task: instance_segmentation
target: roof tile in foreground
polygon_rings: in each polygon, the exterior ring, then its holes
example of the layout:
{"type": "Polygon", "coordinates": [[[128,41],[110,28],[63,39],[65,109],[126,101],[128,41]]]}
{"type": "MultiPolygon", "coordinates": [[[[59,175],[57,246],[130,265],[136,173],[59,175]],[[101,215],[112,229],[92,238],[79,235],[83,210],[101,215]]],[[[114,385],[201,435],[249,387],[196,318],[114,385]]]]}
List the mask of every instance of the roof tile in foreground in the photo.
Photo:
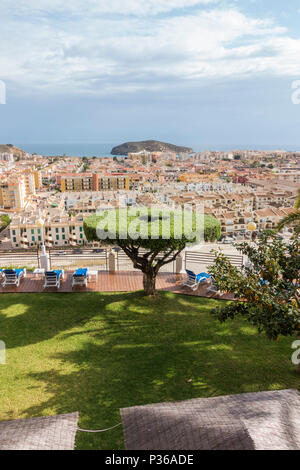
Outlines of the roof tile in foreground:
{"type": "Polygon", "coordinates": [[[79,415],[76,411],[75,413],[46,417],[6,421],[0,422],[0,450],[73,450],[75,446],[75,438],[79,415]]]}
{"type": "Polygon", "coordinates": [[[300,450],[300,395],[295,389],[278,391],[250,393],[212,398],[203,398],[180,402],[155,404],[122,409],[121,413],[127,450],[275,450],[300,450]]]}

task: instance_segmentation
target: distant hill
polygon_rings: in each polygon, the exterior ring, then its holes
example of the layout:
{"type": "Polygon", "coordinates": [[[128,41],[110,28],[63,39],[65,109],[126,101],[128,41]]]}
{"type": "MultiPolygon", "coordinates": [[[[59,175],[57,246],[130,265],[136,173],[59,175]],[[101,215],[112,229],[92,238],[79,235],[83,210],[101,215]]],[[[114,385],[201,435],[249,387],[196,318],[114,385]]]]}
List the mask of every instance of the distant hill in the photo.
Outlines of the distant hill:
{"type": "Polygon", "coordinates": [[[112,155],[126,155],[129,153],[136,153],[144,151],[153,152],[170,152],[178,154],[181,153],[193,153],[193,148],[178,146],[171,144],[153,140],[146,140],[148,141],[132,142],[128,142],[118,146],[114,147],[111,152],[112,155]]]}
{"type": "Polygon", "coordinates": [[[12,144],[8,144],[2,145],[0,143],[0,154],[5,153],[13,154],[16,157],[21,157],[27,153],[16,147],[12,144]]]}

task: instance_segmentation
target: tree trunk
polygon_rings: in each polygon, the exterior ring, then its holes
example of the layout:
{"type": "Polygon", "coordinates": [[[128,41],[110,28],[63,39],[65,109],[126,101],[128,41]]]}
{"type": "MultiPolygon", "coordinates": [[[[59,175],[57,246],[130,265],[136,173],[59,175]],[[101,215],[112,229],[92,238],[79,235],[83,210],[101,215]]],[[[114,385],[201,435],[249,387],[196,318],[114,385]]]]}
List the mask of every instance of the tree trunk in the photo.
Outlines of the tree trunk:
{"type": "Polygon", "coordinates": [[[156,291],[156,276],[154,273],[150,272],[151,273],[147,272],[143,274],[143,285],[146,295],[155,295],[156,291]]]}

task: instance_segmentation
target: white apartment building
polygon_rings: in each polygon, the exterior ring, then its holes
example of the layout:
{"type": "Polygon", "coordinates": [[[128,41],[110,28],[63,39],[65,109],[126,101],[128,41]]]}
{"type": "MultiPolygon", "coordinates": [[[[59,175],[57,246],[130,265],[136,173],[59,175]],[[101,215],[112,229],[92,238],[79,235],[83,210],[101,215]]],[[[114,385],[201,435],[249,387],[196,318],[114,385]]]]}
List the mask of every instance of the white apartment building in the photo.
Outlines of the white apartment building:
{"type": "Polygon", "coordinates": [[[83,229],[83,215],[71,216],[65,215],[49,216],[45,217],[45,224],[43,229],[36,223],[39,218],[38,214],[29,216],[17,215],[12,219],[10,226],[10,235],[12,247],[15,248],[37,247],[44,241],[46,245],[57,246],[80,245],[87,241],[83,229]]]}
{"type": "Polygon", "coordinates": [[[236,211],[228,211],[221,215],[220,219],[222,226],[222,236],[229,236],[236,235],[245,234],[247,230],[247,226],[252,220],[252,214],[247,212],[243,213],[243,214],[236,211]]]}
{"type": "Polygon", "coordinates": [[[4,152],[5,153],[0,153],[0,160],[8,162],[14,162],[14,155],[12,153],[8,153],[4,152]]]}

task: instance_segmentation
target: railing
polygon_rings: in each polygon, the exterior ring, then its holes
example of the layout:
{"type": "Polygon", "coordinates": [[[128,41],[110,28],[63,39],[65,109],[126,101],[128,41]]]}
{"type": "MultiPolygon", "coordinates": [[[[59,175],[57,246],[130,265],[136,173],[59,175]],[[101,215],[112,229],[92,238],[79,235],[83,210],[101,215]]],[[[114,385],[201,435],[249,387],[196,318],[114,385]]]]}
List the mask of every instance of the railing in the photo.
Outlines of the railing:
{"type": "MultiPolygon", "coordinates": [[[[116,262],[117,266],[117,271],[136,270],[133,268],[133,264],[131,260],[126,254],[123,250],[121,250],[117,252],[116,262]]],[[[176,271],[176,261],[167,264],[162,267],[160,271],[163,272],[168,272],[175,273],[176,271]]],[[[163,258],[163,253],[156,258],[156,260],[163,258]]],[[[142,255],[147,252],[145,251],[147,250],[141,250],[140,253],[142,255]]]]}
{"type": "Polygon", "coordinates": [[[0,267],[25,267],[34,269],[40,267],[40,262],[39,253],[36,249],[36,251],[16,252],[0,252],[0,267]]]}
{"type": "MultiPolygon", "coordinates": [[[[81,253],[71,250],[53,250],[48,250],[50,265],[50,269],[55,269],[62,268],[66,270],[73,270],[79,267],[85,267],[101,271],[107,271],[109,268],[108,260],[109,256],[107,249],[98,250],[88,249],[83,249],[81,253]]],[[[25,252],[12,252],[0,253],[0,268],[9,266],[18,267],[25,267],[35,269],[40,267],[40,251],[27,251],[25,252]]],[[[208,266],[214,264],[215,256],[213,253],[187,251],[182,253],[183,263],[182,268],[194,270],[207,270],[208,266]]],[[[116,271],[129,271],[134,270],[132,262],[123,250],[116,251],[115,268],[116,271]]],[[[233,265],[239,268],[243,266],[244,261],[243,256],[224,253],[233,265]]],[[[161,272],[176,273],[176,260],[163,266],[161,272]]],[[[161,258],[164,254],[160,254],[157,259],[161,258]]],[[[147,251],[142,251],[141,254],[145,253],[147,251]]]]}
{"type": "MultiPolygon", "coordinates": [[[[215,255],[212,253],[206,253],[187,251],[185,254],[185,269],[193,269],[196,264],[199,268],[202,267],[207,269],[207,267],[213,265],[215,261],[215,255]]],[[[232,265],[240,268],[244,265],[244,260],[242,255],[235,255],[229,254],[223,253],[230,261],[232,265]]]]}
{"type": "Polygon", "coordinates": [[[49,250],[50,269],[54,269],[61,268],[68,270],[68,269],[72,270],[81,267],[92,268],[98,270],[108,270],[108,255],[107,250],[96,251],[92,250],[85,250],[81,253],[74,253],[73,251],[61,250],[61,254],[58,250],[49,250]]]}
{"type": "Polygon", "coordinates": [[[116,267],[117,271],[126,270],[128,270],[128,267],[131,267],[131,269],[135,269],[133,267],[132,261],[130,259],[123,250],[121,250],[116,253],[116,267]]]}

